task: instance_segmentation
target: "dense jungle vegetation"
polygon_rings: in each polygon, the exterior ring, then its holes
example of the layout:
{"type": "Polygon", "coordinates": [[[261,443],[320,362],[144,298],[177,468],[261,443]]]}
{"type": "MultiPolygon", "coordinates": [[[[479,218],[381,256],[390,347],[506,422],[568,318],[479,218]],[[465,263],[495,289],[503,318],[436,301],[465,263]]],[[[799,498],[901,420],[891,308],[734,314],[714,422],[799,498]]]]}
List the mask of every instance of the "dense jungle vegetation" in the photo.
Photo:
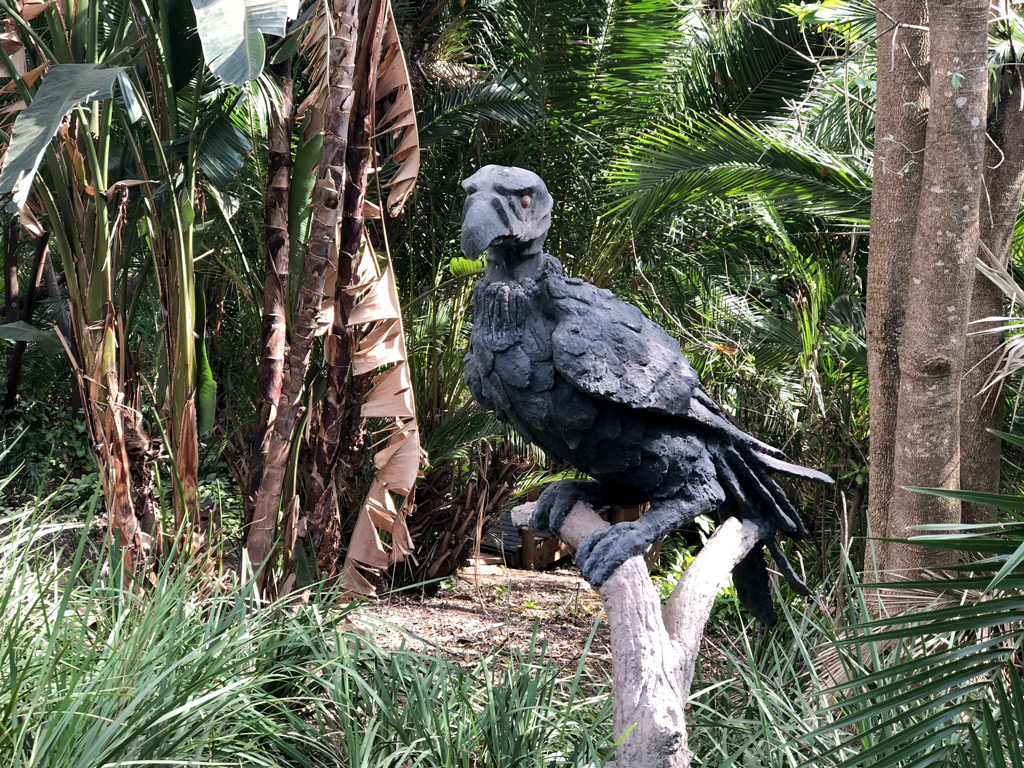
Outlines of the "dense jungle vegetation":
{"type": "MultiPolygon", "coordinates": [[[[710,391],[741,428],[838,480],[833,488],[802,488],[809,539],[785,545],[815,593],[804,599],[779,582],[780,624],[761,628],[723,591],[708,636],[727,639],[695,685],[688,718],[695,766],[1024,766],[1024,683],[1021,678],[1024,563],[1018,321],[1024,174],[1024,30],[1015,5],[945,10],[981,18],[982,50],[964,51],[937,31],[928,52],[928,10],[905,0],[789,3],[778,0],[331,0],[0,0],[3,302],[0,329],[0,761],[13,766],[300,765],[512,767],[601,765],[613,757],[610,684],[599,667],[558,668],[537,641],[526,656],[490,655],[471,668],[427,651],[384,651],[350,621],[373,603],[356,599],[400,588],[433,590],[460,568],[500,513],[550,480],[571,475],[474,403],[461,378],[479,266],[459,252],[462,180],[487,163],[523,167],[541,174],[555,201],[547,247],[575,275],[633,302],[674,336],[710,391]],[[956,108],[976,111],[976,132],[947,130],[956,108]],[[947,79],[952,113],[937,105],[935,78],[947,79]]],[[[664,542],[659,572],[670,582],[701,543],[696,527],[664,542]]]]}

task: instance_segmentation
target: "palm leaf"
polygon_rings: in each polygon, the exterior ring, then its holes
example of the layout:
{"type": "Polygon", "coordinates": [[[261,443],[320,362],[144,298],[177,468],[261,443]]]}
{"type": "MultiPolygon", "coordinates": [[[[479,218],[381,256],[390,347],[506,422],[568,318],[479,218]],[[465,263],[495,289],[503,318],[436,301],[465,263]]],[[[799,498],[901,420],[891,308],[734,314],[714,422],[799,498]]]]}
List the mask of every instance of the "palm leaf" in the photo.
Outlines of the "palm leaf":
{"type": "Polygon", "coordinates": [[[729,118],[692,116],[671,124],[662,125],[640,136],[613,164],[609,174],[612,192],[622,197],[609,213],[628,216],[637,226],[711,197],[732,198],[764,197],[781,211],[821,215],[859,223],[868,221],[871,181],[866,171],[819,147],[798,138],[729,118]]]}
{"type": "Polygon", "coordinates": [[[536,109],[518,76],[511,72],[503,71],[484,81],[435,92],[423,105],[420,120],[420,140],[422,149],[441,148],[448,143],[467,137],[482,121],[510,126],[524,126],[536,117],[536,109]]]}
{"type": "Polygon", "coordinates": [[[786,111],[787,105],[803,95],[819,66],[816,60],[824,51],[821,35],[802,30],[798,19],[782,10],[782,4],[776,0],[744,0],[728,6],[723,14],[710,14],[697,9],[688,16],[690,38],[679,91],[679,100],[683,109],[708,114],[717,112],[739,118],[756,119],[786,111]]]}
{"type": "Polygon", "coordinates": [[[393,12],[389,1],[386,8],[387,15],[380,53],[381,60],[374,92],[378,101],[387,100],[391,104],[376,124],[377,138],[387,135],[391,138],[392,147],[389,153],[380,153],[384,163],[395,163],[398,167],[389,174],[383,186],[388,192],[386,205],[389,215],[393,217],[398,215],[415,186],[420,167],[420,142],[410,80],[393,12]]]}
{"type": "MultiPolygon", "coordinates": [[[[970,572],[970,576],[862,586],[873,589],[916,590],[938,602],[929,610],[879,618],[852,626],[844,644],[895,643],[905,652],[906,662],[864,674],[822,693],[829,695],[846,694],[841,703],[843,714],[834,722],[809,734],[846,733],[840,744],[852,747],[870,731],[884,736],[869,754],[858,753],[859,759],[873,758],[872,766],[903,766],[938,762],[947,765],[1021,765],[1020,725],[1021,682],[1014,663],[1024,636],[1024,603],[1017,593],[1024,581],[1024,525],[1012,520],[987,526],[959,526],[957,531],[941,536],[917,536],[910,541],[920,544],[938,544],[970,554],[965,563],[954,570],[970,572]],[[994,555],[977,561],[978,551],[994,555]],[[951,705],[961,714],[952,719],[951,705]]],[[[987,495],[985,500],[1013,510],[1020,506],[1018,498],[987,495]]],[[[978,502],[978,495],[961,491],[933,490],[927,492],[978,502]]]]}

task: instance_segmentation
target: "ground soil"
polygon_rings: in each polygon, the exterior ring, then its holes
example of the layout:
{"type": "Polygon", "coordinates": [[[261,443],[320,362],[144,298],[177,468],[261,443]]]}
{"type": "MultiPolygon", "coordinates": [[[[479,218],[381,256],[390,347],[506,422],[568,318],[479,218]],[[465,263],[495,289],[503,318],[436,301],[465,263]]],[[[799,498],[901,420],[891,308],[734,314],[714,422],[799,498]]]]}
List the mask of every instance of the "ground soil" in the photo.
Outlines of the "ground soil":
{"type": "Polygon", "coordinates": [[[607,622],[602,615],[600,598],[575,570],[555,570],[536,572],[508,569],[503,566],[481,565],[467,567],[449,579],[432,598],[411,592],[388,594],[366,605],[358,614],[360,623],[372,630],[382,647],[395,649],[403,645],[418,650],[440,650],[451,659],[465,665],[474,665],[481,656],[496,654],[507,656],[517,651],[525,656],[534,640],[546,645],[546,659],[562,668],[576,669],[591,634],[597,626],[585,666],[595,674],[610,669],[610,639],[607,622]]]}

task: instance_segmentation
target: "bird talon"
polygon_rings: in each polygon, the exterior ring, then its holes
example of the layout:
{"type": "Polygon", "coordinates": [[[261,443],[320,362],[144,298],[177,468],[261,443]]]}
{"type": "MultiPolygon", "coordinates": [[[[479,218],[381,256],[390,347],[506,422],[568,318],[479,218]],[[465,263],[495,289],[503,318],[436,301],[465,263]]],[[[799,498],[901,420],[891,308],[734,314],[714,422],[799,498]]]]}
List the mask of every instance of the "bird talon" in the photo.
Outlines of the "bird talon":
{"type": "Polygon", "coordinates": [[[581,571],[583,578],[596,588],[601,586],[624,562],[634,556],[643,554],[650,543],[644,535],[644,528],[635,522],[621,523],[593,533],[584,540],[575,555],[577,565],[581,571]]]}
{"type": "Polygon", "coordinates": [[[597,508],[599,495],[596,490],[597,483],[587,481],[561,480],[548,484],[541,493],[533,509],[531,527],[538,531],[549,531],[558,535],[563,524],[577,501],[584,501],[597,508]]]}

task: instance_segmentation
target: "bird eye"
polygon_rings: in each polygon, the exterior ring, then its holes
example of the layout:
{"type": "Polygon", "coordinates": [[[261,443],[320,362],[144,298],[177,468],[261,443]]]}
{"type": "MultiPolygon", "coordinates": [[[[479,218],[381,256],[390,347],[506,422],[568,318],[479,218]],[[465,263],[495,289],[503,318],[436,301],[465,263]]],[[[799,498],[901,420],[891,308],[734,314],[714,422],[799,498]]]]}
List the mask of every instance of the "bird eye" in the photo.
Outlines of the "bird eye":
{"type": "Polygon", "coordinates": [[[521,205],[524,209],[529,208],[531,204],[531,198],[527,195],[522,196],[520,201],[521,205]]]}

